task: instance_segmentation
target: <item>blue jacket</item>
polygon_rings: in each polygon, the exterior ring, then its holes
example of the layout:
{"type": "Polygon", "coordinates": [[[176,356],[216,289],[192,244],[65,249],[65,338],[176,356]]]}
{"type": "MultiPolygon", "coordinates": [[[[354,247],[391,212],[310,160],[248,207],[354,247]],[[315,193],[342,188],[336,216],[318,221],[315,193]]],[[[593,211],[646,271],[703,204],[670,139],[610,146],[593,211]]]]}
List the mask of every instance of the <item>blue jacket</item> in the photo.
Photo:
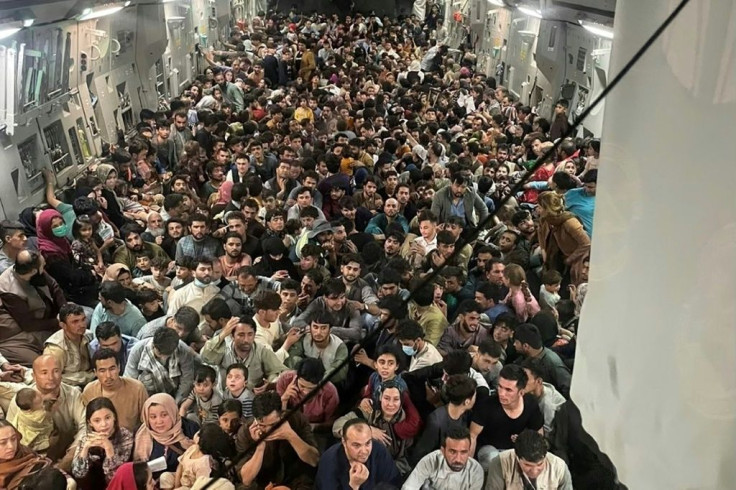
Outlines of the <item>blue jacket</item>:
{"type": "MultiPolygon", "coordinates": [[[[365,229],[365,233],[376,235],[383,235],[388,225],[388,219],[384,213],[380,213],[373,217],[368,223],[365,229]]],[[[409,229],[409,224],[406,218],[403,215],[399,214],[395,218],[395,222],[402,226],[404,233],[408,233],[409,229]]]]}
{"type": "MultiPolygon", "coordinates": [[[[320,459],[315,485],[316,490],[350,490],[349,479],[350,464],[345,453],[342,443],[339,442],[325,451],[320,459]]],[[[369,458],[365,464],[369,471],[368,480],[361,486],[361,490],[371,490],[380,483],[389,483],[397,487],[401,487],[401,476],[388,450],[379,442],[374,440],[369,458]]]]}

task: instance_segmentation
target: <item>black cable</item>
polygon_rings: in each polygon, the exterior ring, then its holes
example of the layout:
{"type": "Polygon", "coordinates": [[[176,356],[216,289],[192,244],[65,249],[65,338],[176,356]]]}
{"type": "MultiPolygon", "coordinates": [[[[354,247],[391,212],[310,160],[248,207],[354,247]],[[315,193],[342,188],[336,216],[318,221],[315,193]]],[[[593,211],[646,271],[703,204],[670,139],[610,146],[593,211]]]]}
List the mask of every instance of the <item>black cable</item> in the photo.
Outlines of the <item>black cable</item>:
{"type": "MultiPolygon", "coordinates": [[[[594,101],[577,117],[564,135],[557,140],[554,144],[527,172],[506,197],[502,199],[495,211],[488,216],[471,234],[467,241],[471,243],[486,226],[491,223],[496,214],[512,197],[522,190],[523,186],[534,173],[539,168],[553,155],[564,139],[571,136],[584,120],[605,98],[621,81],[656,41],[691,0],[682,0],[672,12],[639,49],[594,101]]],[[[331,371],[294,407],[284,413],[279,421],[274,425],[262,436],[261,440],[265,439],[274,432],[293,415],[297,412],[322,389],[334,374],[351,362],[353,355],[366,345],[371,339],[381,331],[383,327],[376,329],[359,342],[347,358],[331,371]]],[[[411,300],[415,293],[429,285],[451,259],[459,255],[461,248],[457,246],[452,255],[446,260],[444,264],[426,276],[420,285],[414,288],[409,297],[405,300],[405,304],[411,300]]],[[[201,488],[206,490],[211,487],[222,474],[221,471],[201,488]]],[[[237,459],[238,464],[244,455],[239,455],[237,459]]],[[[237,467],[237,462],[232,466],[237,467]]]]}

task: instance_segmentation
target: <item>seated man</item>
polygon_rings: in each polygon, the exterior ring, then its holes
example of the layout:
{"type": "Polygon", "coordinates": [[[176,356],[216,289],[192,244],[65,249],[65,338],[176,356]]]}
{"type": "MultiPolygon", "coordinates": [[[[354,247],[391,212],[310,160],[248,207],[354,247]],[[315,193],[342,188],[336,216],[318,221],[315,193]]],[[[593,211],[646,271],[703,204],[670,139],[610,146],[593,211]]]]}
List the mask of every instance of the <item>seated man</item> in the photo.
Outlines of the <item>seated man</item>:
{"type": "Polygon", "coordinates": [[[469,348],[468,351],[471,355],[473,362],[472,367],[483,376],[490,388],[495,389],[498,383],[498,377],[503,365],[500,360],[503,355],[503,350],[500,345],[491,340],[485,340],[478,346],[469,348]]]}
{"type": "Polygon", "coordinates": [[[442,361],[442,356],[439,352],[436,347],[425,340],[425,332],[417,322],[406,319],[399,323],[398,329],[396,333],[396,337],[400,343],[403,351],[410,359],[409,372],[425,367],[433,365],[442,361]]]}
{"type": "MultiPolygon", "coordinates": [[[[283,411],[294,407],[302,401],[306,395],[313,390],[325,375],[325,368],[320,359],[306,358],[300,361],[294,370],[284,371],[276,382],[276,390],[281,397],[283,411]]],[[[320,428],[330,428],[335,418],[335,414],[340,400],[337,390],[332,382],[327,382],[325,386],[302,407],[300,411],[305,414],[313,429],[320,428]]]]}
{"type": "Polygon", "coordinates": [[[113,262],[124,264],[131,271],[136,265],[136,258],[145,253],[149,253],[151,258],[155,258],[160,257],[167,260],[171,260],[163,249],[155,243],[145,242],[141,236],[143,230],[136,224],[128,224],[120,228],[120,236],[125,243],[117,248],[113,254],[113,262]]]}
{"type": "Polygon", "coordinates": [[[67,384],[81,388],[94,379],[89,351],[89,344],[93,334],[86,330],[87,319],[83,308],[73,303],[68,303],[61,308],[59,315],[60,330],[53,334],[47,339],[44,354],[52,355],[59,361],[62,367],[62,381],[67,384]]]}
{"type": "Polygon", "coordinates": [[[270,290],[279,291],[280,287],[280,283],[269,278],[260,276],[256,274],[251,266],[244,266],[236,271],[237,278],[220,291],[219,296],[225,300],[230,308],[233,316],[252,316],[254,313],[253,297],[261,290],[270,290]]]}
{"type": "Polygon", "coordinates": [[[122,333],[132,336],[136,336],[139,330],[147,323],[145,318],[138,308],[127,299],[127,294],[126,290],[119,282],[111,281],[103,281],[100,287],[99,296],[100,303],[95,307],[90,324],[90,330],[95,330],[98,325],[103,322],[108,321],[114,322],[120,329],[122,333]]]}
{"type": "Polygon", "coordinates": [[[404,233],[409,232],[409,224],[406,218],[399,213],[399,202],[394,198],[388,198],[384,204],[384,212],[378,214],[371,219],[365,229],[366,233],[373,235],[375,239],[380,241],[385,239],[385,234],[389,225],[393,223],[400,225],[404,233]]]}
{"type": "Polygon", "coordinates": [[[482,310],[481,306],[474,300],[466,300],[459,304],[456,321],[446,328],[439,342],[438,347],[440,353],[445,354],[451,350],[462,349],[466,350],[471,346],[478,346],[482,342],[489,339],[490,335],[485,327],[481,326],[480,321],[482,310]]]}
{"type": "Polygon", "coordinates": [[[324,285],[324,296],[314,300],[301,315],[294,319],[292,323],[294,327],[305,328],[316,314],[322,315],[332,328],[331,334],[345,342],[359,342],[363,336],[364,332],[359,311],[346,300],[346,286],[342,279],[332,279],[324,285]]]}
{"type": "Polygon", "coordinates": [[[166,328],[158,330],[152,338],[140,341],[132,349],[124,374],[124,376],[140,380],[144,384],[150,396],[156,393],[168,393],[179,403],[189,395],[193,386],[194,366],[194,354],[180,339],[174,330],[166,328]]]}
{"type": "Polygon", "coordinates": [[[549,435],[552,429],[552,425],[558,409],[565,403],[565,399],[551,384],[544,382],[544,372],[538,360],[534,359],[525,359],[521,365],[528,377],[528,382],[524,392],[531,394],[536,398],[544,417],[544,432],[545,436],[549,435]]]}
{"type": "Polygon", "coordinates": [[[108,322],[101,322],[97,327],[95,331],[95,339],[89,343],[90,358],[92,359],[97,351],[101,349],[108,349],[115,352],[121,372],[124,372],[130,352],[133,346],[138,342],[137,338],[121,334],[119,327],[115,323],[107,321],[108,322]]]}
{"type": "Polygon", "coordinates": [[[198,352],[204,344],[204,340],[198,327],[200,322],[200,316],[196,309],[189,306],[181,306],[174,314],[155,319],[147,323],[138,333],[137,338],[143,340],[152,337],[156,332],[162,328],[170,328],[177,332],[181,340],[195,351],[198,352]]]}
{"type": "Polygon", "coordinates": [[[256,396],[253,402],[253,418],[246,421],[240,428],[236,437],[236,446],[239,453],[245,453],[245,462],[238,470],[242,481],[246,488],[266,488],[272,485],[277,487],[284,486],[293,490],[311,490],[314,486],[315,469],[320,459],[319,453],[313,434],[306,416],[300,412],[293,413],[287,421],[271,432],[283,416],[282,403],[278,393],[268,392],[256,396]]]}
{"type": "Polygon", "coordinates": [[[564,396],[568,399],[571,381],[571,374],[568,368],[561,359],[558,354],[543,345],[541,335],[537,327],[532,324],[522,324],[517,326],[514,332],[514,338],[513,342],[515,350],[520,354],[520,358],[514,362],[520,363],[525,359],[532,359],[537,360],[543,375],[543,379],[551,384],[564,396]]]}
{"type": "Polygon", "coordinates": [[[419,461],[401,489],[408,490],[423,488],[429,483],[433,490],[479,490],[483,489],[484,473],[482,467],[471,455],[471,440],[469,430],[465,427],[454,427],[447,430],[442,439],[441,448],[427,454],[419,461]]]}
{"type": "Polygon", "coordinates": [[[513,447],[513,439],[525,429],[530,429],[542,432],[544,420],[538,404],[533,395],[523,393],[527,383],[527,376],[523,369],[516,365],[506,365],[500,372],[497,394],[479,401],[474,410],[470,430],[473,441],[473,452],[477,447],[478,459],[485,471],[489,468],[490,461],[501,451],[513,447]]]}
{"type": "Polygon", "coordinates": [[[519,433],[514,444],[514,448],[503,451],[492,460],[489,467],[485,490],[523,490],[528,488],[529,482],[534,482],[535,488],[543,488],[551,490],[572,490],[573,486],[570,472],[564,460],[549,452],[544,437],[537,432],[527,429],[519,433]]]}
{"type": "Polygon", "coordinates": [[[134,433],[141,424],[141,415],[144,402],[148,397],[148,393],[142,382],[136,379],[121,376],[121,367],[119,363],[117,353],[110,349],[102,348],[93,355],[94,373],[97,379],[88,384],[82,394],[82,400],[85,405],[94,399],[103,396],[109,399],[115,405],[119,425],[126,428],[134,433]]]}
{"type": "MultiPolygon", "coordinates": [[[[69,449],[73,447],[75,441],[79,440],[86,431],[85,410],[79,389],[62,383],[62,369],[58,359],[50,355],[41,355],[33,361],[33,383],[29,386],[40,392],[45,404],[49,405],[55,429],[59,436],[58,440],[53,441],[46,455],[50,459],[54,461],[61,459],[69,449]]],[[[16,420],[19,409],[14,398],[8,407],[7,418],[12,423],[16,420]]],[[[70,468],[71,459],[65,458],[69,464],[66,469],[70,468]]]]}
{"type": "Polygon", "coordinates": [[[224,383],[226,367],[236,363],[243,363],[248,368],[248,388],[257,395],[273,388],[274,384],[280,373],[287,369],[274,353],[273,350],[255,341],[256,325],[252,317],[244,316],[231,318],[223,329],[211,339],[206,342],[201,352],[202,361],[220,369],[220,381],[224,383]]]}
{"type": "Polygon", "coordinates": [[[382,444],[378,443],[374,444],[370,425],[364,419],[356,418],[345,423],[342,432],[342,441],[334,445],[325,452],[320,459],[315,485],[316,490],[350,490],[362,488],[375,488],[378,484],[385,483],[396,486],[401,485],[401,476],[387,448],[382,444]]]}
{"type": "Polygon", "coordinates": [[[445,386],[445,393],[448,403],[435,409],[427,419],[425,427],[421,434],[416,440],[409,453],[409,461],[413,466],[424,456],[438,449],[448,431],[460,428],[468,429],[471,421],[471,412],[476,402],[476,382],[467,376],[461,374],[448,377],[445,386]]]}
{"type": "Polygon", "coordinates": [[[408,318],[417,322],[423,329],[425,333],[425,339],[430,343],[437,346],[448,324],[447,318],[434,302],[434,288],[426,286],[418,290],[415,290],[419,283],[419,279],[414,281],[412,289],[414,296],[413,300],[409,302],[409,313],[408,318]]]}
{"type": "MultiPolygon", "coordinates": [[[[331,333],[331,317],[325,312],[316,311],[311,318],[307,333],[289,349],[289,356],[286,361],[287,366],[295,368],[300,361],[305,358],[313,358],[321,360],[327,374],[339,367],[348,356],[348,348],[339,337],[331,333]]],[[[336,385],[347,379],[348,367],[346,363],[330,380],[336,385]]]]}
{"type": "Polygon", "coordinates": [[[63,292],[56,281],[44,271],[45,262],[40,253],[21,251],[17,254],[15,264],[0,274],[0,352],[9,362],[30,366],[43,350],[45,340],[59,328],[57,316],[60,309],[67,301],[63,292]]]}
{"type": "Polygon", "coordinates": [[[167,306],[168,315],[173,316],[182,306],[189,306],[198,312],[211,299],[215,297],[220,291],[218,287],[212,284],[213,274],[212,268],[213,259],[209,257],[200,257],[197,261],[196,267],[194,271],[194,280],[188,284],[171,292],[168,297],[167,306]]]}

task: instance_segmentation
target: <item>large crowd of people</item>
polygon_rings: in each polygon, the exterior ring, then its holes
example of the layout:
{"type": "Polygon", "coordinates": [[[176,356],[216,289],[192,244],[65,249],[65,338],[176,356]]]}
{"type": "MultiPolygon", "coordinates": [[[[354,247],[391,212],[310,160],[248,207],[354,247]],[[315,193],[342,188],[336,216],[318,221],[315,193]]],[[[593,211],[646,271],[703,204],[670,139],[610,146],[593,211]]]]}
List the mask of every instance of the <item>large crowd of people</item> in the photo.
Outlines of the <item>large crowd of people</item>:
{"type": "Polygon", "coordinates": [[[201,48],[202,74],[159,110],[142,110],[135,134],[105,147],[103,157],[67,189],[58,189],[54,174],[46,170],[46,202],[0,223],[0,488],[137,490],[157,488],[336,489],[516,490],[597,488],[592,455],[570,440],[577,413],[569,398],[579,312],[586,293],[600,142],[567,138],[569,101],[559,100],[550,119],[540,116],[492,78],[476,71],[473,52],[448,50],[446,29],[434,8],[425,19],[368,16],[270,15],[236,22],[222,52],[201,48]]]}

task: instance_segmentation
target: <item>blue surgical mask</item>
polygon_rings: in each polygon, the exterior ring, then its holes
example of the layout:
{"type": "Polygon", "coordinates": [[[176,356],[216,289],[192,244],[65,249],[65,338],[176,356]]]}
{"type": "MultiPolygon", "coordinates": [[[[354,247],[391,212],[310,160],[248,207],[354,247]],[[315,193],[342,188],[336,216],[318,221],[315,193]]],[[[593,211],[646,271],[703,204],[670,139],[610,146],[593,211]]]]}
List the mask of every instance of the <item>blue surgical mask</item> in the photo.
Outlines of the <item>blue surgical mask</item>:
{"type": "Polygon", "coordinates": [[[417,352],[415,348],[409,346],[403,345],[402,344],[402,349],[405,354],[409,356],[414,356],[416,353],[417,352]]]}
{"type": "Polygon", "coordinates": [[[208,286],[209,284],[210,283],[205,283],[195,278],[194,281],[194,285],[197,287],[202,289],[208,286]]]}

